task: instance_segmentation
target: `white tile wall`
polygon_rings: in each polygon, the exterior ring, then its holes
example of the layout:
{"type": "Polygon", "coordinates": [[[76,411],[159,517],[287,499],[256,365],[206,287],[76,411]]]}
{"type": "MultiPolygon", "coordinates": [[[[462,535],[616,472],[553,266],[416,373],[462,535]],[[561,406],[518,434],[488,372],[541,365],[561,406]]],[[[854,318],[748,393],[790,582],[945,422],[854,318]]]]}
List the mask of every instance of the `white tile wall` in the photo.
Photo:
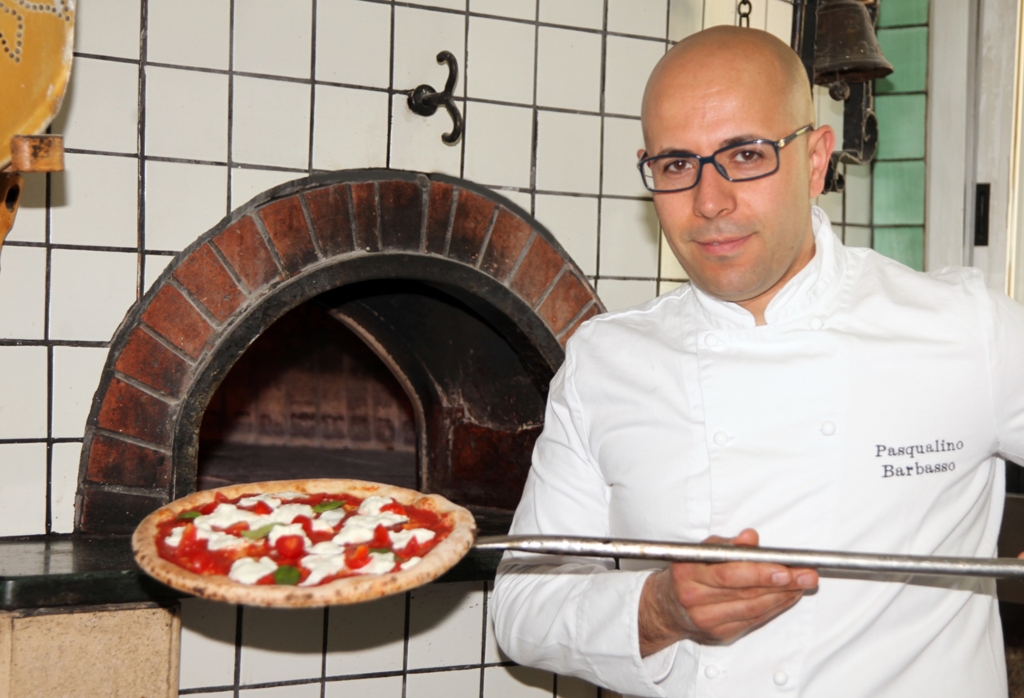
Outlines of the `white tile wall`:
{"type": "MultiPolygon", "coordinates": [[[[318,170],[385,166],[463,176],[496,188],[548,226],[596,285],[609,308],[628,307],[672,288],[685,277],[660,238],[634,164],[642,140],[637,116],[646,73],[671,42],[711,24],[734,22],[734,0],[419,0],[410,4],[357,0],[317,0],[277,3],[267,0],[89,0],[78,7],[77,56],[67,100],[52,130],[66,136],[67,173],[28,177],[21,213],[0,259],[0,476],[0,536],[70,531],[83,424],[112,333],[132,304],[177,253],[240,204],[268,188],[318,170]],[[403,92],[425,82],[441,89],[448,71],[434,60],[438,50],[451,50],[460,60],[459,105],[467,117],[465,138],[452,147],[439,139],[452,126],[444,110],[429,119],[410,112],[403,92]]],[[[236,652],[237,608],[187,601],[183,614],[181,687],[207,695],[290,696],[312,695],[390,697],[553,695],[555,679],[548,674],[510,667],[484,623],[484,585],[436,586],[369,606],[333,609],[325,616],[320,610],[293,614],[244,609],[241,646],[236,652]]],[[[767,27],[788,41],[791,8],[785,0],[754,0],[754,25],[767,27]]],[[[869,204],[870,188],[848,170],[847,218],[869,204]]],[[[560,676],[556,695],[570,698],[595,697],[595,687],[560,676]]]]}

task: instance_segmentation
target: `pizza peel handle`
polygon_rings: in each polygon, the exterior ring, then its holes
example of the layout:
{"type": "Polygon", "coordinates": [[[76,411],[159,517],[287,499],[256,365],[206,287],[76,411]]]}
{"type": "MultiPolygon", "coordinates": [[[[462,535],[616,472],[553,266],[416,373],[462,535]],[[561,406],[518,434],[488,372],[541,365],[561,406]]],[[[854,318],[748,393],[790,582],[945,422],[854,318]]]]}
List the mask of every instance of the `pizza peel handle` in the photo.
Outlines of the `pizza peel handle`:
{"type": "Polygon", "coordinates": [[[759,562],[846,572],[949,576],[962,576],[1024,579],[1024,560],[1013,558],[964,558],[891,555],[717,545],[555,536],[488,536],[478,538],[474,547],[479,550],[509,550],[530,553],[592,557],[637,559],[679,562],[721,563],[726,562],[759,562]]]}

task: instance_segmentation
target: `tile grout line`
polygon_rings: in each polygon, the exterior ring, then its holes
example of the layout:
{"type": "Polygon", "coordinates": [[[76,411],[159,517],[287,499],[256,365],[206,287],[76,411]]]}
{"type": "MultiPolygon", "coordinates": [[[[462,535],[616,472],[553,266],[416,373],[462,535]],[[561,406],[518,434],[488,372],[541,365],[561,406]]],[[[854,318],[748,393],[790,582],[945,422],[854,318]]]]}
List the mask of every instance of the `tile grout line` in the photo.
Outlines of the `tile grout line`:
{"type": "MultiPolygon", "coordinates": [[[[43,340],[47,349],[47,417],[45,471],[46,483],[44,510],[44,532],[48,535],[52,532],[53,496],[52,478],[53,468],[52,454],[53,446],[53,395],[54,391],[53,378],[53,350],[50,337],[51,268],[52,253],[51,238],[52,172],[45,175],[45,196],[44,239],[45,249],[43,321],[43,340]]],[[[49,126],[45,132],[51,133],[49,126]]]]}
{"type": "Polygon", "coordinates": [[[394,109],[394,84],[395,62],[394,56],[395,52],[395,5],[393,0],[390,3],[390,41],[389,64],[389,79],[388,92],[386,146],[385,168],[391,169],[394,109]]]}
{"type": "Polygon", "coordinates": [[[405,595],[403,641],[402,682],[401,698],[407,698],[409,662],[410,621],[411,609],[411,592],[406,591],[405,595]]]}
{"type": "MultiPolygon", "coordinates": [[[[531,204],[530,214],[536,219],[537,187],[537,158],[539,134],[539,112],[537,100],[539,63],[539,24],[535,24],[534,31],[532,106],[531,160],[530,181],[529,186],[530,190],[531,204]]],[[[539,22],[540,8],[540,0],[536,1],[535,8],[535,20],[539,22]]]]}
{"type": "Polygon", "coordinates": [[[233,134],[234,100],[234,70],[235,18],[235,0],[229,0],[228,74],[227,136],[226,187],[226,202],[225,217],[231,213],[233,202],[232,198],[233,176],[233,134]]]}
{"type": "Polygon", "coordinates": [[[234,698],[239,698],[240,684],[240,670],[242,646],[243,626],[243,619],[244,607],[240,605],[236,605],[235,651],[234,656],[233,689],[234,698]]]}
{"type": "Polygon", "coordinates": [[[465,178],[466,142],[466,126],[468,119],[468,104],[466,98],[468,97],[469,59],[469,49],[468,45],[470,26],[470,10],[469,8],[471,0],[466,0],[466,7],[463,28],[463,39],[462,94],[463,132],[460,139],[460,165],[459,174],[460,178],[465,178]]]}
{"type": "Polygon", "coordinates": [[[604,143],[605,121],[605,98],[607,67],[607,36],[609,1],[603,0],[603,18],[602,22],[603,30],[601,37],[601,62],[599,108],[600,119],[598,183],[597,218],[595,261],[595,291],[597,292],[600,284],[601,272],[601,245],[602,219],[604,195],[604,143]]]}
{"type": "Polygon", "coordinates": [[[307,168],[310,176],[313,172],[313,168],[315,128],[314,127],[316,100],[316,85],[315,81],[316,75],[317,33],[317,24],[318,0],[311,0],[311,38],[310,61],[310,100],[309,123],[309,135],[307,168]]]}
{"type": "Polygon", "coordinates": [[[485,672],[487,641],[488,603],[488,584],[485,580],[482,584],[483,588],[482,605],[482,616],[480,662],[479,698],[485,698],[485,672]]]}
{"type": "MultiPolygon", "coordinates": [[[[326,673],[327,655],[329,631],[329,626],[330,606],[325,606],[323,610],[323,624],[322,647],[321,673],[320,682],[320,698],[325,698],[326,688],[326,673]]],[[[313,0],[315,7],[316,0],[313,0]]]]}
{"type": "Polygon", "coordinates": [[[146,257],[145,253],[146,239],[145,219],[146,213],[146,128],[147,76],[145,65],[148,55],[148,0],[140,0],[140,31],[138,85],[137,163],[138,167],[137,216],[137,300],[142,298],[145,293],[146,257]]]}

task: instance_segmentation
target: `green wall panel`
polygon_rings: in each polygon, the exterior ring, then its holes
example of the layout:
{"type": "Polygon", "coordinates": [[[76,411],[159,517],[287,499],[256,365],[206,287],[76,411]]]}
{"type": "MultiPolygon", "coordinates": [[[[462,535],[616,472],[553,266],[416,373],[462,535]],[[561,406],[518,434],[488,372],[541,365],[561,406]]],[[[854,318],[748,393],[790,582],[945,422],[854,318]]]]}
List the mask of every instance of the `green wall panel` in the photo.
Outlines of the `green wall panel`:
{"type": "Polygon", "coordinates": [[[876,158],[882,160],[923,158],[925,154],[925,139],[926,99],[925,95],[878,95],[875,101],[875,109],[879,125],[879,145],[876,158]]]}
{"type": "Polygon", "coordinates": [[[925,161],[883,162],[875,163],[873,174],[873,222],[875,226],[896,225],[924,225],[925,194],[925,161]]]}
{"type": "Polygon", "coordinates": [[[929,4],[928,0],[884,0],[880,6],[878,21],[880,27],[928,24],[929,4]]]}
{"type": "Polygon", "coordinates": [[[926,91],[928,59],[928,27],[923,27],[896,29],[879,29],[877,33],[880,45],[885,56],[894,68],[894,72],[886,78],[874,81],[876,94],[907,92],[921,92],[926,91]]]}
{"type": "Polygon", "coordinates": [[[873,243],[876,251],[919,271],[923,270],[924,240],[924,229],[919,227],[897,228],[876,227],[874,230],[873,243]]]}

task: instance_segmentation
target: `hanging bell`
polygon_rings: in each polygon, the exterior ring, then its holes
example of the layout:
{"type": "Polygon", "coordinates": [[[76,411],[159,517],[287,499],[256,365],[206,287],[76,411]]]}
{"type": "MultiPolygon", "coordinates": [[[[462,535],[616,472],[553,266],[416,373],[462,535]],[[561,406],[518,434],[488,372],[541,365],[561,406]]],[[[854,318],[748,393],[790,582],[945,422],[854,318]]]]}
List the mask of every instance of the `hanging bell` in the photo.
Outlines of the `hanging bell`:
{"type": "Polygon", "coordinates": [[[887,76],[893,72],[893,67],[885,58],[880,49],[868,9],[861,0],[821,0],[817,10],[815,49],[813,67],[815,84],[836,86],[833,97],[843,93],[842,83],[866,82],[887,76]]]}

